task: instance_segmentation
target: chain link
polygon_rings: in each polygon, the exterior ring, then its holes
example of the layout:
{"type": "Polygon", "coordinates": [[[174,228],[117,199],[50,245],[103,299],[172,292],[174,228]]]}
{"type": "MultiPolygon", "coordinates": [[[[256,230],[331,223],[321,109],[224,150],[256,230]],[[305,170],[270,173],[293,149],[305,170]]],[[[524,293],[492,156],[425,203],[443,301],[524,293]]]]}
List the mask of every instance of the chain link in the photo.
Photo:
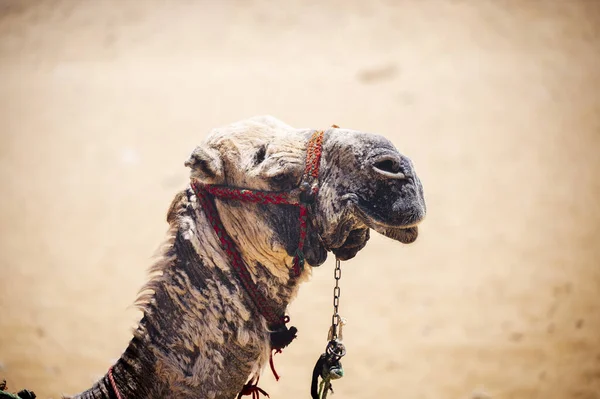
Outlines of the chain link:
{"type": "MultiPolygon", "coordinates": [[[[332,340],[338,339],[338,333],[341,333],[341,324],[343,324],[343,321],[339,313],[339,301],[341,293],[341,290],[339,286],[339,281],[341,278],[341,261],[336,257],[336,265],[334,270],[335,286],[333,290],[333,301],[334,311],[332,317],[332,322],[330,338],[332,340]]],[[[339,338],[341,339],[341,335],[339,338]]]]}

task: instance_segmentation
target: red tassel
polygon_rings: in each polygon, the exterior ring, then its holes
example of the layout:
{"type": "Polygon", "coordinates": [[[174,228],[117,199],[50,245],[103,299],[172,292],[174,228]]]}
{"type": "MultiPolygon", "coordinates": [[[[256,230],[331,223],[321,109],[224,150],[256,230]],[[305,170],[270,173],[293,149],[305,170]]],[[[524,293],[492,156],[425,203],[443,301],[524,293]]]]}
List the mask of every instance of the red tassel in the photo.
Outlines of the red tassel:
{"type": "Polygon", "coordinates": [[[267,392],[257,386],[259,381],[259,377],[258,376],[254,384],[253,379],[244,385],[237,398],[237,399],[241,399],[242,396],[250,396],[254,399],[259,399],[260,395],[261,394],[267,397],[270,397],[267,392]]]}
{"type": "Polygon", "coordinates": [[[280,377],[276,371],[274,365],[274,359],[273,361],[274,354],[280,353],[282,352],[281,349],[273,349],[270,355],[270,359],[269,362],[271,370],[273,374],[276,379],[276,381],[279,381],[280,377]]]}

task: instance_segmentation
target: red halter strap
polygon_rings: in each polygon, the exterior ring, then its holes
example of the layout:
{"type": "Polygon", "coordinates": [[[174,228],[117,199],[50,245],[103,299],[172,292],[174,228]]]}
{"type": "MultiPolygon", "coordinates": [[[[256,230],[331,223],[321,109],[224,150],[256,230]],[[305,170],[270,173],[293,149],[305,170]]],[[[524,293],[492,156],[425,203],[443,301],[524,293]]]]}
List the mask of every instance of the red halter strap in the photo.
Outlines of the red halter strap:
{"type": "MultiPolygon", "coordinates": [[[[214,205],[208,194],[221,198],[264,204],[278,204],[293,205],[299,207],[299,218],[300,238],[293,262],[294,276],[299,276],[304,265],[304,258],[303,251],[307,225],[307,205],[313,202],[318,192],[318,176],[322,151],[323,131],[316,131],[308,142],[305,169],[300,187],[292,192],[268,192],[224,187],[224,186],[209,185],[193,180],[191,185],[217,236],[244,288],[259,311],[267,321],[270,328],[279,333],[283,333],[288,336],[275,345],[272,332],[271,341],[272,348],[278,353],[284,347],[288,345],[295,336],[296,328],[292,327],[288,330],[285,324],[289,322],[289,317],[284,315],[278,316],[276,312],[269,304],[267,299],[258,289],[252,280],[251,276],[236,247],[224,228],[214,205]]],[[[256,382],[251,381],[244,386],[238,397],[249,395],[254,399],[258,399],[259,394],[270,396],[258,386],[258,377],[256,382]]],[[[113,366],[108,369],[108,377],[111,387],[118,399],[123,399],[113,377],[113,366]]],[[[272,353],[270,362],[275,378],[279,379],[272,362],[272,353]]]]}
{"type": "Polygon", "coordinates": [[[314,198],[318,191],[317,181],[322,150],[323,131],[316,131],[308,142],[306,158],[306,164],[302,182],[299,188],[290,192],[269,192],[205,184],[193,179],[191,184],[200,204],[206,215],[244,288],[261,314],[266,318],[270,328],[274,328],[285,325],[284,315],[278,315],[269,305],[268,301],[255,285],[248,270],[235,244],[224,228],[215,206],[209,195],[220,198],[262,204],[281,204],[297,206],[299,210],[299,242],[294,256],[293,265],[294,277],[299,276],[304,265],[304,243],[307,232],[307,206],[314,198]]]}
{"type": "MultiPolygon", "coordinates": [[[[284,314],[279,315],[259,289],[252,279],[251,275],[235,244],[226,231],[210,195],[223,199],[242,201],[261,204],[290,205],[299,207],[299,242],[293,258],[293,277],[298,277],[301,273],[305,262],[304,255],[304,244],[307,232],[307,206],[313,202],[318,192],[318,176],[322,151],[323,131],[316,131],[308,142],[305,168],[300,187],[289,192],[269,192],[204,184],[196,180],[192,180],[191,184],[200,205],[204,211],[220,242],[229,259],[231,265],[245,290],[259,312],[266,320],[270,329],[271,349],[270,365],[276,380],[280,379],[273,366],[273,352],[278,353],[296,337],[297,328],[293,327],[287,328],[289,317],[284,314]]],[[[254,383],[250,381],[243,388],[238,397],[249,395],[254,399],[258,399],[260,393],[269,396],[254,383]]]]}

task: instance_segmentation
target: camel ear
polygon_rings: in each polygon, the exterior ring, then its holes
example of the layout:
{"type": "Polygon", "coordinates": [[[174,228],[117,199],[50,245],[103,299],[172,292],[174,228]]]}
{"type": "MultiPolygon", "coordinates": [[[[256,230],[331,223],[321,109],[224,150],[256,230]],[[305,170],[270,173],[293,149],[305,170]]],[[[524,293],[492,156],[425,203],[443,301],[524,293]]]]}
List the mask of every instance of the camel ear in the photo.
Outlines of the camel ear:
{"type": "Polygon", "coordinates": [[[192,153],[189,158],[185,163],[186,166],[191,168],[191,177],[199,180],[204,183],[211,184],[217,184],[222,182],[224,174],[222,161],[217,151],[212,149],[198,146],[192,153]]]}

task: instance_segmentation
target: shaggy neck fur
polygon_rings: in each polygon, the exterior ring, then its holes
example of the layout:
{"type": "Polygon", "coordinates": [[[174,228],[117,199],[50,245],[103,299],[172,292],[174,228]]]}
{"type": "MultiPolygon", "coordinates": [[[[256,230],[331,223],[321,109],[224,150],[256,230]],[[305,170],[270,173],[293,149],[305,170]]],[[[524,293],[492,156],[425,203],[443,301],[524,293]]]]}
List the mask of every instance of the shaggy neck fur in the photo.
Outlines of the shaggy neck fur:
{"type": "MultiPolygon", "coordinates": [[[[138,301],[144,314],[127,349],[114,366],[113,375],[123,399],[146,398],[209,398],[234,399],[247,381],[259,373],[268,361],[270,353],[269,333],[264,318],[259,314],[239,283],[204,213],[198,207],[194,192],[189,188],[177,195],[170,208],[167,219],[171,227],[161,257],[151,270],[154,276],[146,286],[138,301]]],[[[244,248],[242,255],[258,287],[276,309],[283,314],[288,304],[296,294],[299,282],[307,279],[308,266],[299,279],[290,279],[286,268],[290,267],[292,258],[273,247],[270,257],[261,256],[265,251],[261,243],[246,236],[244,229],[254,224],[236,217],[236,208],[217,206],[226,228],[239,248],[244,248]],[[236,234],[231,234],[231,229],[240,227],[236,234]],[[255,243],[249,246],[247,240],[255,243]]],[[[73,398],[117,398],[106,375],[90,389],[73,398]]],[[[272,244],[273,240],[266,236],[265,241],[272,244]]]]}

